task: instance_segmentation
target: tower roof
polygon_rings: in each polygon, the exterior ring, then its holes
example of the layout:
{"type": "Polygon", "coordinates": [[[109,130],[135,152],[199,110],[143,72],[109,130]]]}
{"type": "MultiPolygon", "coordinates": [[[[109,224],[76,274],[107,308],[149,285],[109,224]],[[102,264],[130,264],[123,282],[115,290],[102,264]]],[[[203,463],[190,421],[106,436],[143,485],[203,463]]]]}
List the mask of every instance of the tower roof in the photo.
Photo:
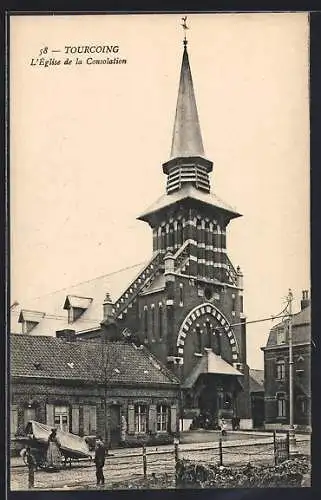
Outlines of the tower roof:
{"type": "Polygon", "coordinates": [[[196,103],[187,47],[187,41],[184,39],[184,48],[181,69],[178,94],[175,119],[174,123],[171,153],[171,158],[197,156],[204,156],[204,151],[203,144],[196,103]]]}

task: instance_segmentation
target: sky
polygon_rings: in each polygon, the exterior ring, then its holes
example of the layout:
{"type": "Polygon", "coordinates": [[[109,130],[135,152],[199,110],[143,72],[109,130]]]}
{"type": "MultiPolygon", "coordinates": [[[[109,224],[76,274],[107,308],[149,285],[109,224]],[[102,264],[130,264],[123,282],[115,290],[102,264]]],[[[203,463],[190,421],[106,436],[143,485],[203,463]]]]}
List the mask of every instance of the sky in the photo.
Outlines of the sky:
{"type": "MultiPolygon", "coordinates": [[[[152,229],[135,218],[165,192],[166,177],[162,171],[162,163],[169,159],[182,53],[181,15],[152,15],[12,16],[10,23],[10,179],[11,260],[11,300],[23,305],[23,301],[147,260],[152,254],[152,229]],[[64,46],[101,45],[120,46],[117,54],[90,54],[95,59],[119,57],[127,60],[126,64],[86,64],[87,55],[78,57],[85,61],[76,66],[74,54],[70,65],[30,65],[39,58],[40,48],[49,47],[45,57],[65,60],[64,46]]],[[[214,162],[211,189],[243,215],[228,225],[227,244],[228,254],[235,267],[239,264],[244,274],[244,308],[248,321],[269,317],[282,311],[287,290],[292,287],[294,295],[294,311],[299,310],[302,290],[310,287],[309,173],[308,16],[304,13],[250,14],[194,14],[188,16],[188,49],[206,158],[214,162]]],[[[271,321],[247,326],[248,362],[252,368],[263,368],[263,357],[260,347],[265,345],[269,330],[275,323],[271,321]]]]}

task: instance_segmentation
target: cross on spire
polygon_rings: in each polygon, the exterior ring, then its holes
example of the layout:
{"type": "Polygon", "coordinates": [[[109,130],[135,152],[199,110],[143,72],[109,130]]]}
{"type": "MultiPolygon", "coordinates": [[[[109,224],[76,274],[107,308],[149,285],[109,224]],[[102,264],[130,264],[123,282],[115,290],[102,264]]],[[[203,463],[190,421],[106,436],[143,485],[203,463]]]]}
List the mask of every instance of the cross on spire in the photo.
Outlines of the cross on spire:
{"type": "Polygon", "coordinates": [[[185,16],[180,19],[183,21],[181,25],[183,27],[184,33],[184,37],[183,44],[184,42],[184,46],[185,48],[188,42],[187,41],[186,34],[186,30],[190,29],[189,28],[186,23],[187,21],[187,16],[185,16]]]}
{"type": "Polygon", "coordinates": [[[204,156],[204,151],[198,114],[197,109],[189,60],[187,49],[186,30],[189,29],[186,23],[187,16],[181,18],[182,22],[181,25],[185,32],[183,56],[180,77],[177,102],[172,141],[171,154],[171,158],[179,157],[204,156]]]}

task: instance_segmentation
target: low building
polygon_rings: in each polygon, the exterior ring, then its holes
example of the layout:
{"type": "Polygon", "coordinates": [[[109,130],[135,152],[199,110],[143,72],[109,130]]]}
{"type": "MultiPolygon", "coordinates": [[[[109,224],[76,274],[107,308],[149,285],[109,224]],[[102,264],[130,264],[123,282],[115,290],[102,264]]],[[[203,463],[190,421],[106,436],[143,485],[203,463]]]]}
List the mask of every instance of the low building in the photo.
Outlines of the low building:
{"type": "MultiPolygon", "coordinates": [[[[264,355],[265,401],[265,428],[275,428],[289,424],[289,354],[288,331],[288,322],[281,322],[271,329],[266,346],[262,348],[264,355]]],[[[311,420],[311,374],[310,370],[311,356],[311,311],[308,291],[304,290],[301,302],[301,310],[293,315],[292,324],[293,352],[293,374],[294,400],[293,405],[295,426],[309,427],[311,420]]]]}
{"type": "Polygon", "coordinates": [[[142,346],[138,347],[131,342],[121,341],[107,341],[103,338],[90,341],[81,340],[71,331],[58,332],[59,338],[46,336],[11,335],[11,439],[22,435],[27,422],[32,419],[81,436],[91,436],[102,435],[112,446],[157,442],[170,442],[178,424],[179,384],[175,376],[142,346]]]}
{"type": "Polygon", "coordinates": [[[264,407],[264,370],[254,369],[249,369],[249,386],[251,405],[251,411],[253,426],[254,429],[259,429],[264,427],[265,416],[264,407]]]}

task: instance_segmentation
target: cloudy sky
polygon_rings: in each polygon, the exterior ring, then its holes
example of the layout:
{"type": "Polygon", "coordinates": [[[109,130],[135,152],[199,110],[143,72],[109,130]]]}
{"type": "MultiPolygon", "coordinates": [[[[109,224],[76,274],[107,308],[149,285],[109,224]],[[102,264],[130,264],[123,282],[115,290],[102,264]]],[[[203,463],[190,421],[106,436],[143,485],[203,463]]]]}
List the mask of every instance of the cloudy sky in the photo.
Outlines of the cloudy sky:
{"type": "MultiPolygon", "coordinates": [[[[11,153],[11,300],[23,301],[148,259],[153,248],[150,227],[135,218],[165,191],[165,179],[161,166],[169,157],[182,51],[181,15],[165,15],[37,16],[15,16],[11,18],[10,75],[11,153]],[[47,58],[65,59],[65,45],[119,45],[118,57],[127,60],[127,65],[86,65],[75,65],[75,56],[71,65],[47,66],[30,66],[30,60],[38,58],[40,49],[48,46],[47,58]]],[[[248,320],[263,318],[281,311],[288,288],[292,287],[295,297],[294,310],[299,308],[302,289],[309,288],[309,125],[308,102],[308,19],[305,13],[291,14],[197,14],[189,16],[188,48],[206,156],[215,163],[210,185],[217,194],[245,216],[230,223],[227,242],[229,255],[235,266],[240,265],[244,273],[245,288],[244,303],[248,320]]],[[[263,359],[260,346],[264,345],[272,322],[248,326],[248,361],[252,367],[261,368],[263,359]]],[[[94,58],[108,57],[94,54],[94,58]]]]}

